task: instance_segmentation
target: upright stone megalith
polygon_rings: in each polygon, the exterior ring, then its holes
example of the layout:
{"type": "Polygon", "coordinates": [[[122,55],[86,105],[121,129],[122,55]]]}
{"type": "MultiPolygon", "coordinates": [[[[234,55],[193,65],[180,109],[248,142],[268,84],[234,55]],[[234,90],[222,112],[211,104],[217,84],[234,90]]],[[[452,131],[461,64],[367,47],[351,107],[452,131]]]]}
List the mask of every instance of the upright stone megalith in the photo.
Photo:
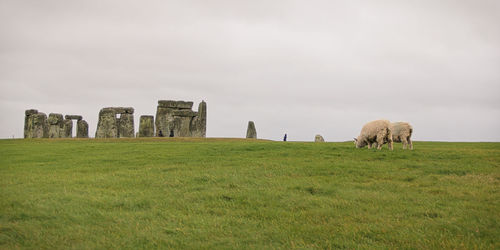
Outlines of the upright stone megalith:
{"type": "Polygon", "coordinates": [[[154,116],[150,115],[144,115],[140,117],[139,131],[137,137],[154,137],[155,133],[154,132],[154,116]]]}
{"type": "Polygon", "coordinates": [[[193,102],[166,100],[159,100],[157,110],[155,123],[156,127],[156,136],[185,137],[206,137],[206,127],[207,111],[206,104],[203,100],[200,104],[198,112],[192,111],[193,102]]]}
{"type": "Polygon", "coordinates": [[[49,134],[49,123],[48,125],[47,117],[45,113],[38,112],[38,110],[32,109],[25,111],[24,138],[48,138],[49,134]]]}
{"type": "Polygon", "coordinates": [[[61,137],[62,138],[72,138],[73,126],[73,121],[70,119],[65,119],[63,122],[63,133],[61,137]]]}
{"type": "Polygon", "coordinates": [[[249,121],[248,124],[246,138],[251,138],[255,139],[257,138],[257,134],[254,122],[253,121],[249,121]]]}
{"type": "Polygon", "coordinates": [[[133,113],[122,113],[118,121],[118,137],[135,137],[134,126],[134,118],[133,113]]]}
{"type": "Polygon", "coordinates": [[[319,134],[315,136],[315,142],[325,142],[324,138],[320,135],[319,134]]]}
{"type": "Polygon", "coordinates": [[[101,109],[99,113],[99,119],[95,138],[110,138],[131,137],[135,137],[134,128],[134,116],[133,118],[134,109],[130,107],[109,107],[101,109]],[[120,117],[116,116],[120,115],[120,117]]]}
{"type": "Polygon", "coordinates": [[[112,108],[104,108],[100,110],[97,128],[95,138],[117,138],[118,136],[118,126],[117,122],[116,113],[114,109],[112,108]]]}
{"type": "Polygon", "coordinates": [[[78,120],[77,123],[77,138],[88,138],[88,123],[84,120],[78,120]]]}
{"type": "Polygon", "coordinates": [[[51,138],[61,138],[63,134],[64,124],[63,119],[63,115],[61,114],[54,113],[50,113],[48,119],[49,128],[49,132],[48,137],[51,138]]]}
{"type": "Polygon", "coordinates": [[[192,136],[195,137],[206,137],[206,132],[207,112],[207,106],[205,101],[203,101],[199,104],[198,109],[198,114],[193,120],[191,127],[192,136]]]}

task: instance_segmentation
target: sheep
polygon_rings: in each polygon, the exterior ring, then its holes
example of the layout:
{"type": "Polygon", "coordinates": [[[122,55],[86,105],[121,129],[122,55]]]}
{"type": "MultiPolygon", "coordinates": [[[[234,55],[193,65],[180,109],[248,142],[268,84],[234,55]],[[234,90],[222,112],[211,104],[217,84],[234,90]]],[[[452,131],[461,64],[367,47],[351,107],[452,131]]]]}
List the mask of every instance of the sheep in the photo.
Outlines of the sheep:
{"type": "Polygon", "coordinates": [[[389,121],[385,120],[376,120],[367,123],[363,126],[360,135],[356,138],[354,138],[355,142],[356,148],[361,148],[368,145],[368,149],[372,147],[372,144],[376,143],[377,149],[381,149],[383,144],[388,143],[389,149],[393,151],[393,144],[391,126],[389,121]]]}
{"type": "Polygon", "coordinates": [[[409,123],[405,122],[393,122],[395,123],[391,123],[392,136],[393,142],[402,142],[403,144],[403,149],[406,149],[408,144],[409,144],[409,149],[413,151],[413,146],[412,142],[411,137],[413,130],[413,128],[409,123]]]}

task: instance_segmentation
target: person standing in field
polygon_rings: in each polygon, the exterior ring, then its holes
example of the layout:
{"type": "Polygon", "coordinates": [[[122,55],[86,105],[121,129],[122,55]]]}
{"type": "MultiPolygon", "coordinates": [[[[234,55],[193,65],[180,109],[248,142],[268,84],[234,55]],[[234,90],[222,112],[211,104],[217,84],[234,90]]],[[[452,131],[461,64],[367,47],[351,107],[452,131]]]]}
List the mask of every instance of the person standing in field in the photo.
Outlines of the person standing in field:
{"type": "Polygon", "coordinates": [[[286,142],[287,140],[287,134],[285,133],[283,140],[284,141],[286,142]]]}

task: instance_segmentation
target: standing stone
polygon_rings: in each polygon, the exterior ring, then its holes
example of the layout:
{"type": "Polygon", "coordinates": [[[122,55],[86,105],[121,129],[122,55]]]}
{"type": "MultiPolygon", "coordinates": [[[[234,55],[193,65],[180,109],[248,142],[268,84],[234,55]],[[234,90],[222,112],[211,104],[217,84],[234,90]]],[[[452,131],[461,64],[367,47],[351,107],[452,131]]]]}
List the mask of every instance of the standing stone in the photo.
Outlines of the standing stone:
{"type": "Polygon", "coordinates": [[[139,131],[137,135],[137,137],[152,137],[155,135],[154,130],[154,116],[146,115],[144,115],[140,117],[139,131]]]}
{"type": "Polygon", "coordinates": [[[61,137],[62,138],[72,138],[73,122],[71,119],[65,119],[63,122],[63,133],[61,137]]]}
{"type": "Polygon", "coordinates": [[[254,122],[253,121],[249,121],[248,125],[247,130],[246,138],[251,138],[255,139],[257,138],[257,134],[254,122]]]}
{"type": "Polygon", "coordinates": [[[32,126],[33,130],[32,134],[32,138],[48,138],[48,126],[47,117],[45,113],[43,113],[39,112],[39,113],[33,115],[33,124],[32,126]]]}
{"type": "Polygon", "coordinates": [[[198,116],[194,117],[191,129],[193,138],[194,137],[206,137],[206,132],[207,112],[207,106],[205,101],[203,101],[199,104],[198,109],[198,116]]]}
{"type": "Polygon", "coordinates": [[[48,138],[49,134],[49,125],[48,123],[46,114],[36,111],[38,110],[31,109],[25,111],[24,139],[25,138],[48,138]]]}
{"type": "Polygon", "coordinates": [[[119,138],[126,137],[135,137],[134,126],[134,118],[133,114],[127,113],[123,113],[125,114],[121,114],[121,115],[118,122],[118,134],[119,138]]]}
{"type": "Polygon", "coordinates": [[[100,110],[99,115],[98,124],[97,126],[95,138],[117,138],[118,136],[118,127],[116,115],[115,110],[112,108],[104,108],[100,110]]]}
{"type": "Polygon", "coordinates": [[[88,123],[84,120],[81,119],[77,121],[77,138],[88,138],[88,123]]]}
{"type": "Polygon", "coordinates": [[[320,135],[319,134],[315,136],[315,142],[325,142],[324,138],[320,135]]]}
{"type": "Polygon", "coordinates": [[[61,138],[61,135],[63,135],[64,124],[63,115],[61,114],[54,113],[50,113],[48,119],[49,128],[48,137],[51,138],[61,138]]]}
{"type": "Polygon", "coordinates": [[[38,114],[38,110],[32,109],[30,109],[25,111],[25,115],[24,132],[24,138],[33,138],[33,134],[34,116],[36,114],[38,114]]]}

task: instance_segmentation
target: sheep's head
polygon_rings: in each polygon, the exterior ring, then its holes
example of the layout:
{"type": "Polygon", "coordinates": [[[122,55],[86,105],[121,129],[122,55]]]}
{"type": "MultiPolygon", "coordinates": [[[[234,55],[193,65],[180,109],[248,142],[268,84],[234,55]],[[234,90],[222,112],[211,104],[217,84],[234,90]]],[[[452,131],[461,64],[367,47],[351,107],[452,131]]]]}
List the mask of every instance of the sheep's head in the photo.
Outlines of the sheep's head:
{"type": "Polygon", "coordinates": [[[359,137],[358,138],[354,138],[354,143],[357,149],[358,148],[362,148],[367,145],[365,141],[366,140],[360,140],[359,137]]]}

